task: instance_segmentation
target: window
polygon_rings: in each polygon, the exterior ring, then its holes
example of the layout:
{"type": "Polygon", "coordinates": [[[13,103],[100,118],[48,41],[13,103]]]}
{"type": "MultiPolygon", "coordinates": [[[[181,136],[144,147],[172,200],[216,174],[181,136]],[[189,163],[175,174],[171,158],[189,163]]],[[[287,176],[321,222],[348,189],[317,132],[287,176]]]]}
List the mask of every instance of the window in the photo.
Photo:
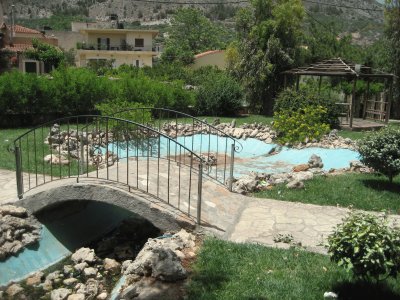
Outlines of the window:
{"type": "Polygon", "coordinates": [[[144,47],[144,39],[142,38],[138,38],[140,39],[135,39],[135,47],[144,47]]]}
{"type": "Polygon", "coordinates": [[[97,49],[100,50],[110,50],[110,38],[98,38],[97,41],[97,49]]]}
{"type": "Polygon", "coordinates": [[[38,69],[39,67],[38,62],[24,62],[25,64],[25,72],[28,73],[36,73],[34,74],[38,73],[38,69]]]}
{"type": "Polygon", "coordinates": [[[136,60],[135,64],[136,62],[136,67],[138,67],[139,69],[140,65],[140,60],[136,60]]]}

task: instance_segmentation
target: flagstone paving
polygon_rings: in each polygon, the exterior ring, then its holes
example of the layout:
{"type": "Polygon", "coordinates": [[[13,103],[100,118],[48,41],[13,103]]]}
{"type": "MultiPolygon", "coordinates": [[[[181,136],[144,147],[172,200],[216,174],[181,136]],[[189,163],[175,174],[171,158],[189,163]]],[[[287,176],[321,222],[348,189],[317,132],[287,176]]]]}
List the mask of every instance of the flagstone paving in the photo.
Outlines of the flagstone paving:
{"type": "MultiPolygon", "coordinates": [[[[346,208],[313,205],[267,199],[259,199],[229,192],[224,186],[204,177],[203,181],[201,214],[202,224],[205,230],[209,230],[221,237],[236,242],[247,242],[283,248],[289,247],[288,243],[279,242],[279,237],[285,237],[293,243],[303,246],[307,250],[323,253],[325,252],[324,244],[327,236],[348,212],[346,208]]],[[[190,211],[191,216],[196,216],[197,211],[197,173],[192,173],[190,181],[185,181],[190,173],[189,168],[184,167],[173,164],[169,167],[170,180],[165,180],[167,172],[165,160],[159,166],[154,162],[150,161],[148,165],[151,171],[149,173],[145,167],[138,168],[140,173],[135,174],[136,168],[127,168],[124,162],[119,163],[119,168],[109,168],[108,175],[110,179],[125,178],[130,185],[136,186],[142,190],[157,194],[157,181],[159,184],[159,193],[169,193],[170,204],[184,211],[190,211]],[[123,173],[127,170],[132,173],[130,177],[123,177],[123,173]],[[188,198],[188,189],[190,185],[193,193],[188,198]],[[160,176],[151,168],[158,168],[160,176]]],[[[0,204],[17,201],[15,175],[13,171],[0,170],[0,204]]],[[[42,186],[27,193],[35,193],[35,190],[41,190],[63,184],[74,184],[74,180],[59,180],[42,186]]],[[[106,170],[100,170],[99,177],[105,176],[106,170]]],[[[400,221],[400,216],[391,216],[392,220],[400,221]]],[[[37,180],[35,177],[31,176],[31,180],[37,180]]],[[[25,179],[25,185],[29,181],[25,179]]]]}

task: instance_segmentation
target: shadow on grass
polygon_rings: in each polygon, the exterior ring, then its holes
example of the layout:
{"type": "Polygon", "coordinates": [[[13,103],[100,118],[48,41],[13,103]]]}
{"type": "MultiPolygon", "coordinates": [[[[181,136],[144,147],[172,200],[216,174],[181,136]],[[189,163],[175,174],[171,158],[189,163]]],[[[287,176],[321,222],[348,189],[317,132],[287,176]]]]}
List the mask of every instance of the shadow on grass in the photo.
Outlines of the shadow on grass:
{"type": "Polygon", "coordinates": [[[390,183],[387,179],[382,178],[379,178],[375,179],[365,179],[361,180],[363,184],[365,187],[373,189],[377,191],[385,191],[398,194],[399,192],[400,194],[400,183],[394,182],[390,183]]]}
{"type": "Polygon", "coordinates": [[[215,274],[210,273],[212,272],[207,272],[204,274],[200,273],[196,274],[192,277],[188,291],[188,299],[198,299],[199,295],[206,294],[210,292],[218,290],[229,280],[229,276],[225,275],[215,274]]]}
{"type": "Polygon", "coordinates": [[[362,282],[341,282],[334,286],[333,289],[339,296],[339,299],[344,300],[351,300],[355,299],[372,300],[400,300],[400,295],[392,290],[387,284],[383,282],[375,284],[376,283],[362,282]]]}

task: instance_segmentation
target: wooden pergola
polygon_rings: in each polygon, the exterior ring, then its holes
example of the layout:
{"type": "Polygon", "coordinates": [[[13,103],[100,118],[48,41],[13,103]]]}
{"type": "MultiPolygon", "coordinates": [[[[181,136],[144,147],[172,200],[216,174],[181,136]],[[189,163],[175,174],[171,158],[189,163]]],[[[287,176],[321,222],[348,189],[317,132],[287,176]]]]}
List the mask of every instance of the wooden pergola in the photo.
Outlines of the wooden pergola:
{"type": "Polygon", "coordinates": [[[365,97],[363,111],[363,119],[365,119],[367,115],[379,114],[384,120],[386,124],[389,120],[390,110],[393,94],[393,83],[394,75],[374,70],[370,67],[364,65],[349,63],[339,58],[334,58],[309,65],[309,66],[295,68],[282,73],[284,76],[284,84],[286,89],[287,81],[287,76],[296,76],[296,89],[298,90],[301,75],[315,76],[319,76],[319,89],[321,85],[323,77],[341,77],[353,82],[352,96],[350,103],[344,105],[348,105],[349,119],[349,127],[352,129],[353,125],[354,107],[356,99],[356,86],[357,80],[364,79],[367,83],[367,96],[365,97]],[[369,84],[371,80],[382,78],[388,81],[389,87],[389,92],[386,103],[379,101],[378,110],[376,107],[378,101],[369,100],[369,84]],[[372,104],[370,110],[366,109],[368,104],[372,104]]]}

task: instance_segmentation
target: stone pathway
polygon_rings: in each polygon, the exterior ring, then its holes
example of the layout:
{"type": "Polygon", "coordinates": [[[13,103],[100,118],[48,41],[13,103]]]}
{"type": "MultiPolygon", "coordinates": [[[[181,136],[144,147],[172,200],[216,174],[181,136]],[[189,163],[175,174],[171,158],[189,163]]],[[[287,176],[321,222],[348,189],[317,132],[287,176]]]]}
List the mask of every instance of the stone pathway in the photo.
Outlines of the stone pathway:
{"type": "MultiPolygon", "coordinates": [[[[323,245],[327,236],[348,212],[347,209],[335,207],[313,205],[267,199],[261,199],[249,197],[229,192],[226,188],[204,177],[203,181],[202,208],[202,222],[205,228],[228,240],[236,242],[247,242],[287,248],[290,244],[274,241],[279,234],[283,236],[291,237],[294,243],[299,243],[310,251],[325,253],[323,245]]],[[[149,162],[150,173],[142,166],[138,174],[133,174],[127,179],[132,186],[138,184],[141,189],[149,188],[149,192],[156,193],[156,181],[160,182],[159,191],[164,195],[168,190],[170,203],[176,207],[180,206],[181,211],[190,210],[191,216],[196,216],[197,184],[197,176],[192,176],[191,181],[183,180],[189,173],[188,169],[171,163],[170,175],[170,182],[166,181],[166,160],[160,164],[160,178],[155,171],[156,162],[149,162]],[[178,194],[178,178],[177,174],[181,174],[181,192],[178,194]],[[188,185],[194,192],[189,200],[187,189],[188,185]]],[[[0,170],[0,204],[17,201],[16,193],[15,173],[11,171],[0,170]]],[[[110,167],[108,172],[110,179],[123,178],[123,172],[127,170],[126,165],[121,162],[118,169],[110,167]]],[[[63,184],[64,180],[59,180],[51,183],[52,187],[63,184]]],[[[46,183],[36,190],[42,190],[48,188],[46,183]]],[[[105,176],[105,169],[99,171],[100,177],[105,176]]],[[[393,219],[400,221],[400,216],[395,215],[393,219]]],[[[130,172],[134,172],[137,168],[129,167],[130,172]]],[[[28,193],[35,193],[35,189],[28,193]]]]}

